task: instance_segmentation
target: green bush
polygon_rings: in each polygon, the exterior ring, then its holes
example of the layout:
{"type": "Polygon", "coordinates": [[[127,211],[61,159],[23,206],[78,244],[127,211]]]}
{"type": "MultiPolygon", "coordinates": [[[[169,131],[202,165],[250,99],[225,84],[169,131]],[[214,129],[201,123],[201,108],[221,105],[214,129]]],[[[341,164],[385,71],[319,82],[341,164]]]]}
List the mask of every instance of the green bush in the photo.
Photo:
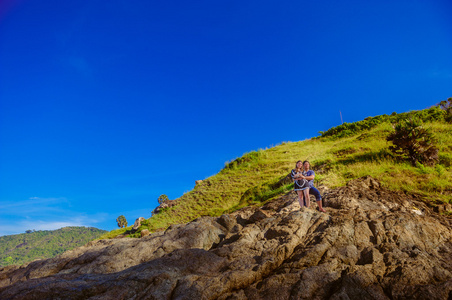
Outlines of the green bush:
{"type": "Polygon", "coordinates": [[[447,122],[452,123],[452,98],[448,98],[448,100],[441,101],[439,105],[440,108],[445,111],[445,117],[444,117],[447,122]]]}
{"type": "Polygon", "coordinates": [[[433,169],[429,167],[427,167],[422,164],[418,162],[416,162],[416,165],[418,169],[418,172],[421,174],[431,174],[433,169]]]}
{"type": "Polygon", "coordinates": [[[452,165],[452,154],[448,153],[439,153],[439,163],[444,166],[447,167],[451,167],[452,165]]]}
{"type": "Polygon", "coordinates": [[[435,167],[436,173],[437,171],[438,176],[440,176],[440,177],[446,174],[447,171],[444,166],[443,166],[439,164],[438,163],[435,167]]]}
{"type": "MultiPolygon", "coordinates": [[[[319,132],[322,137],[331,137],[335,139],[350,136],[372,128],[384,122],[397,123],[409,118],[417,118],[424,122],[437,121],[444,121],[447,113],[447,108],[445,112],[444,107],[435,106],[428,109],[398,114],[394,112],[390,115],[381,115],[373,117],[368,117],[361,121],[350,123],[346,122],[338,126],[331,128],[324,132],[319,132]]],[[[452,120],[452,107],[451,109],[452,102],[449,103],[449,110],[452,120]]],[[[452,101],[451,97],[448,101],[452,101]]]]}
{"type": "Polygon", "coordinates": [[[419,118],[411,117],[398,123],[394,127],[395,131],[389,135],[386,139],[394,144],[388,148],[395,154],[395,155],[404,159],[408,159],[414,167],[419,163],[431,166],[438,162],[438,150],[434,144],[435,141],[430,130],[426,129],[419,118]]]}

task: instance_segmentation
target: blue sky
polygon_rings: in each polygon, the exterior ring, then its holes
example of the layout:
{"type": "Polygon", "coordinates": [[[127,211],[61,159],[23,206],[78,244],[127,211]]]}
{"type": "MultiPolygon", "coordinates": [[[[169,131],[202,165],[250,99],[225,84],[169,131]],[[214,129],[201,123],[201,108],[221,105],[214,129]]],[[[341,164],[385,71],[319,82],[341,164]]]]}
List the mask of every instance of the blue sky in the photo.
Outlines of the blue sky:
{"type": "Polygon", "coordinates": [[[193,188],[195,180],[207,178],[221,170],[225,163],[251,151],[289,141],[304,140],[341,123],[340,111],[344,122],[354,122],[369,116],[424,109],[452,96],[452,3],[448,1],[245,1],[100,1],[2,0],[0,4],[0,235],[18,234],[29,230],[49,230],[67,226],[92,226],[107,230],[117,229],[116,218],[123,214],[131,224],[138,216],[150,217],[159,195],[166,194],[173,200],[193,188]]]}

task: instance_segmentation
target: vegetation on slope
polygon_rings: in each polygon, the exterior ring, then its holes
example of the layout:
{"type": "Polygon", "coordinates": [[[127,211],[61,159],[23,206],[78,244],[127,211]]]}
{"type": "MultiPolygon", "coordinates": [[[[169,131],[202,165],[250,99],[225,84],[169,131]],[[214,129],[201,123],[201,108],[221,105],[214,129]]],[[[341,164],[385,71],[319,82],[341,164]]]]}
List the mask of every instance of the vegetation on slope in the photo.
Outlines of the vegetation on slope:
{"type": "Polygon", "coordinates": [[[287,142],[271,148],[248,153],[228,163],[219,173],[204,180],[191,191],[179,198],[176,206],[164,210],[153,216],[136,232],[132,233],[131,227],[116,230],[101,237],[109,238],[122,234],[138,236],[141,229],[148,228],[151,232],[164,229],[173,224],[188,222],[202,215],[217,216],[250,205],[260,205],[275,196],[288,191],[293,187],[292,183],[283,180],[294,166],[297,160],[309,160],[316,173],[316,183],[333,188],[345,185],[350,180],[367,175],[375,177],[386,187],[394,191],[418,194],[429,204],[452,202],[452,125],[448,122],[449,112],[437,106],[424,110],[366,118],[365,120],[353,123],[344,123],[325,132],[321,132],[321,136],[300,142],[287,142]],[[394,131],[394,124],[412,117],[418,118],[432,134],[439,152],[439,163],[431,167],[420,164],[415,165],[394,155],[389,148],[391,144],[385,138],[394,131]]]}
{"type": "Polygon", "coordinates": [[[84,245],[88,242],[97,238],[107,231],[89,227],[65,227],[60,229],[51,231],[36,231],[28,233],[14,235],[0,236],[0,267],[6,266],[11,264],[20,265],[38,259],[50,258],[60,254],[68,250],[84,245]]]}

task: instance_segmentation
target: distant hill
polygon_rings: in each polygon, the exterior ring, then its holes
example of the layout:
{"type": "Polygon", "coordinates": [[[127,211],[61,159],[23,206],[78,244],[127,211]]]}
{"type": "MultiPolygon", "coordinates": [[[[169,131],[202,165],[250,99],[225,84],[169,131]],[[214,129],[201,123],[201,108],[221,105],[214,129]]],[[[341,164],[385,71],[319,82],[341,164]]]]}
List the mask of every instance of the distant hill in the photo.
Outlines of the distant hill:
{"type": "Polygon", "coordinates": [[[65,227],[60,229],[51,231],[37,231],[14,235],[0,236],[0,268],[11,264],[20,265],[38,259],[42,259],[54,257],[68,250],[84,245],[88,242],[97,238],[107,232],[93,227],[65,227]]]}

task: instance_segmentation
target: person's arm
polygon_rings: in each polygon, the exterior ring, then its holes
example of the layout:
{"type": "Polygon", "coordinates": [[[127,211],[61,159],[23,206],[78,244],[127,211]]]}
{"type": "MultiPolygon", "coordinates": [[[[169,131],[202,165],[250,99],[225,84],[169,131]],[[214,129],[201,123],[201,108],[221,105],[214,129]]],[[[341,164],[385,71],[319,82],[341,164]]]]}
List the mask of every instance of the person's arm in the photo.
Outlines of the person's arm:
{"type": "Polygon", "coordinates": [[[291,171],[291,176],[293,180],[298,180],[296,179],[302,177],[302,174],[296,173],[295,174],[294,170],[291,171]]]}
{"type": "Polygon", "coordinates": [[[309,181],[313,180],[315,178],[315,174],[313,171],[312,174],[308,176],[305,176],[301,177],[309,181]]]}

